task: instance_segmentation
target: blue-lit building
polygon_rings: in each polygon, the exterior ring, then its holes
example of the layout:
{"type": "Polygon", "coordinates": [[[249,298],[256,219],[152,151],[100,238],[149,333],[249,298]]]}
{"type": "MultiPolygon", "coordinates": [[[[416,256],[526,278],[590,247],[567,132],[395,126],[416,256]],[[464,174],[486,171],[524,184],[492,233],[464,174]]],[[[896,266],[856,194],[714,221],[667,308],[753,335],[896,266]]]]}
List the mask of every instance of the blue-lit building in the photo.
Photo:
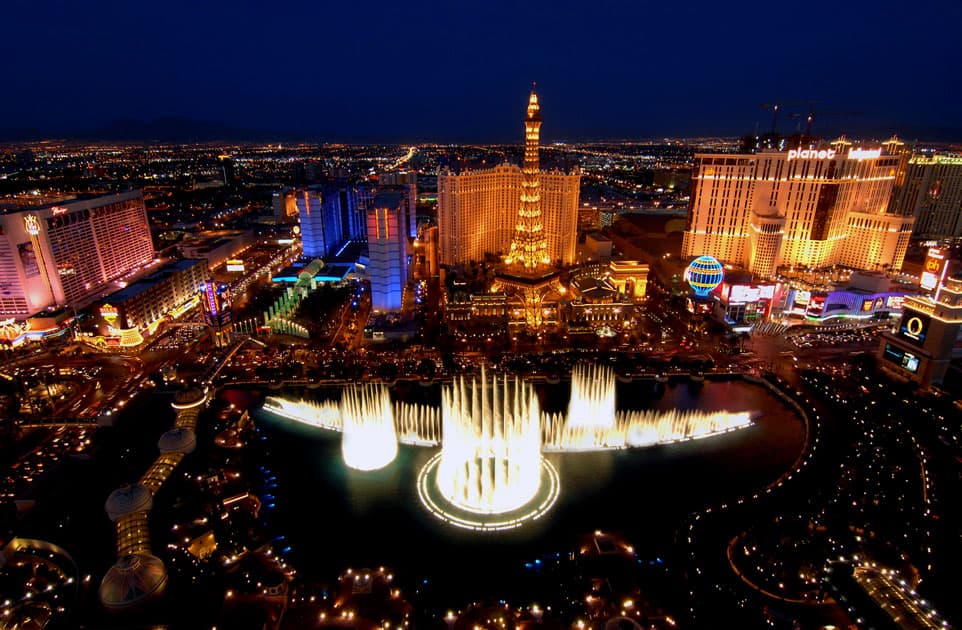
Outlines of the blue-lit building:
{"type": "Polygon", "coordinates": [[[380,190],[391,189],[401,190],[405,196],[405,215],[403,223],[410,238],[417,238],[416,199],[417,173],[404,171],[383,173],[378,176],[378,183],[380,190]]]}
{"type": "Polygon", "coordinates": [[[367,272],[371,287],[372,309],[383,311],[395,311],[401,309],[403,292],[407,278],[407,227],[406,223],[407,197],[401,190],[388,190],[377,193],[367,213],[367,230],[369,257],[367,272]]]}
{"type": "Polygon", "coordinates": [[[299,217],[303,250],[303,254],[308,257],[325,258],[332,256],[348,240],[364,240],[366,232],[365,212],[373,195],[372,189],[364,187],[331,187],[315,186],[300,190],[296,194],[296,203],[299,217]]]}

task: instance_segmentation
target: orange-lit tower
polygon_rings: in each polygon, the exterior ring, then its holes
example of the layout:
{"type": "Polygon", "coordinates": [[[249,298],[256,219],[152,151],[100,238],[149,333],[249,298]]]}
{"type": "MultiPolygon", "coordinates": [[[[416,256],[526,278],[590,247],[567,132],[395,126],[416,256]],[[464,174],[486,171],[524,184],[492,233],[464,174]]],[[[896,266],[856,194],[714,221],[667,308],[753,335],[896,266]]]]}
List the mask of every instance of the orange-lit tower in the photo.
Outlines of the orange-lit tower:
{"type": "Polygon", "coordinates": [[[551,264],[546,226],[541,206],[541,176],[539,158],[539,142],[541,119],[538,97],[533,88],[530,95],[525,120],[526,141],[522,174],[520,198],[514,233],[509,252],[504,259],[504,263],[498,271],[492,291],[503,291],[508,297],[510,312],[514,314],[515,322],[522,323],[530,330],[537,330],[557,319],[557,302],[560,297],[558,272],[551,264]]]}
{"type": "Polygon", "coordinates": [[[533,271],[550,263],[546,233],[541,211],[539,147],[540,129],[542,122],[538,98],[533,86],[529,99],[525,120],[525,146],[522,176],[520,202],[514,235],[509,252],[505,259],[505,263],[528,271],[533,271]]]}

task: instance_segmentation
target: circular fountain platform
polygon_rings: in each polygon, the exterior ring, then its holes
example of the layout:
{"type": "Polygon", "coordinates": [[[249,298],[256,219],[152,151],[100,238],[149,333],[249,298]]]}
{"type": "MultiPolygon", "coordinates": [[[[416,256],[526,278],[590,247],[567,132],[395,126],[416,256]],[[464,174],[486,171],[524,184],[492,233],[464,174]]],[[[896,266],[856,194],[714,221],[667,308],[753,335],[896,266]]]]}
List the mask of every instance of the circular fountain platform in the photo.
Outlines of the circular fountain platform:
{"type": "Polygon", "coordinates": [[[479,512],[457,505],[444,496],[439,488],[437,476],[443,453],[438,453],[423,466],[418,475],[417,482],[417,491],[421,502],[428,511],[437,518],[454,527],[476,531],[500,531],[517,528],[527,523],[538,519],[548,512],[557,500],[560,493],[560,478],[557,470],[553,464],[543,457],[540,458],[541,480],[537,491],[532,498],[520,507],[505,512],[479,512]]]}

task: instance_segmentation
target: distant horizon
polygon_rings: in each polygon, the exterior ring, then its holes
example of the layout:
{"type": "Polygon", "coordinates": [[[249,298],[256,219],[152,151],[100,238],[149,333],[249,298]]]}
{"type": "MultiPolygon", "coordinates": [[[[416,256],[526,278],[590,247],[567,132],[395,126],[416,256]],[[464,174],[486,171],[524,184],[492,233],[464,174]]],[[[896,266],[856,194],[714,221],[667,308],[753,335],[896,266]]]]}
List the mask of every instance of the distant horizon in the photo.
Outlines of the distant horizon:
{"type": "MultiPolygon", "coordinates": [[[[121,118],[99,128],[45,131],[34,129],[0,129],[0,144],[15,144],[42,142],[170,143],[179,144],[228,143],[248,143],[257,144],[290,143],[367,145],[484,145],[499,146],[521,144],[523,140],[520,120],[517,134],[502,134],[486,139],[472,139],[464,136],[403,138],[398,136],[380,139],[361,134],[353,134],[340,137],[325,137],[319,132],[252,129],[231,126],[220,122],[181,116],[162,116],[151,119],[121,118]]],[[[866,142],[883,141],[897,135],[902,141],[941,144],[962,143],[962,128],[945,128],[917,129],[907,124],[910,133],[890,132],[868,129],[862,134],[857,129],[847,132],[837,129],[813,130],[813,135],[827,142],[843,134],[850,138],[866,142]],[[911,134],[912,130],[924,133],[911,134]]],[[[722,139],[735,141],[755,133],[751,132],[690,133],[667,134],[553,137],[548,133],[541,145],[599,143],[647,143],[676,140],[722,139]]],[[[797,130],[779,132],[786,137],[799,134],[797,130]]],[[[769,133],[771,129],[759,130],[760,136],[769,133]]]]}

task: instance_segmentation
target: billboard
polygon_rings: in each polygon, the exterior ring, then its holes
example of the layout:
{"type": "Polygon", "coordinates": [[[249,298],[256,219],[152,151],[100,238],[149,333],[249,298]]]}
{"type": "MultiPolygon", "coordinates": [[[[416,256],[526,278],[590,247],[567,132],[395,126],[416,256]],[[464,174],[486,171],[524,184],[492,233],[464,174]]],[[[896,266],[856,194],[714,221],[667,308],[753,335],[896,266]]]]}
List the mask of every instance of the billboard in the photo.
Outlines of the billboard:
{"type": "Polygon", "coordinates": [[[904,314],[900,323],[899,328],[898,335],[920,346],[924,344],[928,328],[931,320],[930,316],[920,313],[909,311],[904,314]]]}
{"type": "Polygon", "coordinates": [[[29,241],[17,244],[18,253],[25,278],[31,278],[40,275],[38,262],[33,243],[29,241]]]}
{"type": "Polygon", "coordinates": [[[915,355],[890,344],[886,344],[883,356],[884,359],[899,366],[908,371],[913,373],[917,373],[920,363],[920,359],[915,355]]]}
{"type": "Polygon", "coordinates": [[[114,325],[119,316],[119,310],[115,307],[109,304],[103,304],[99,310],[100,316],[111,325],[114,325]]]}
{"type": "Polygon", "coordinates": [[[219,284],[212,281],[206,281],[202,291],[201,299],[208,323],[214,326],[223,326],[231,321],[231,306],[230,291],[227,285],[222,283],[219,284]]]}
{"type": "Polygon", "coordinates": [[[811,296],[806,311],[806,315],[812,317],[817,317],[821,316],[824,310],[826,296],[822,295],[823,296],[811,296]]]}
{"type": "Polygon", "coordinates": [[[920,277],[920,288],[924,290],[932,290],[937,288],[944,277],[947,266],[946,254],[940,248],[929,248],[920,277]]]}
{"type": "Polygon", "coordinates": [[[808,291],[796,290],[794,294],[794,304],[797,306],[804,306],[808,305],[812,294],[808,291]]]}
{"type": "Polygon", "coordinates": [[[226,262],[226,271],[231,272],[244,272],[245,270],[244,261],[240,259],[228,259],[226,262]]]}
{"type": "Polygon", "coordinates": [[[760,288],[743,285],[732,285],[730,290],[729,297],[729,302],[743,302],[741,303],[756,302],[760,297],[761,293],[760,288]]]}
{"type": "Polygon", "coordinates": [[[901,310],[902,308],[905,297],[904,295],[891,295],[886,298],[886,307],[890,309],[901,310]]]}

